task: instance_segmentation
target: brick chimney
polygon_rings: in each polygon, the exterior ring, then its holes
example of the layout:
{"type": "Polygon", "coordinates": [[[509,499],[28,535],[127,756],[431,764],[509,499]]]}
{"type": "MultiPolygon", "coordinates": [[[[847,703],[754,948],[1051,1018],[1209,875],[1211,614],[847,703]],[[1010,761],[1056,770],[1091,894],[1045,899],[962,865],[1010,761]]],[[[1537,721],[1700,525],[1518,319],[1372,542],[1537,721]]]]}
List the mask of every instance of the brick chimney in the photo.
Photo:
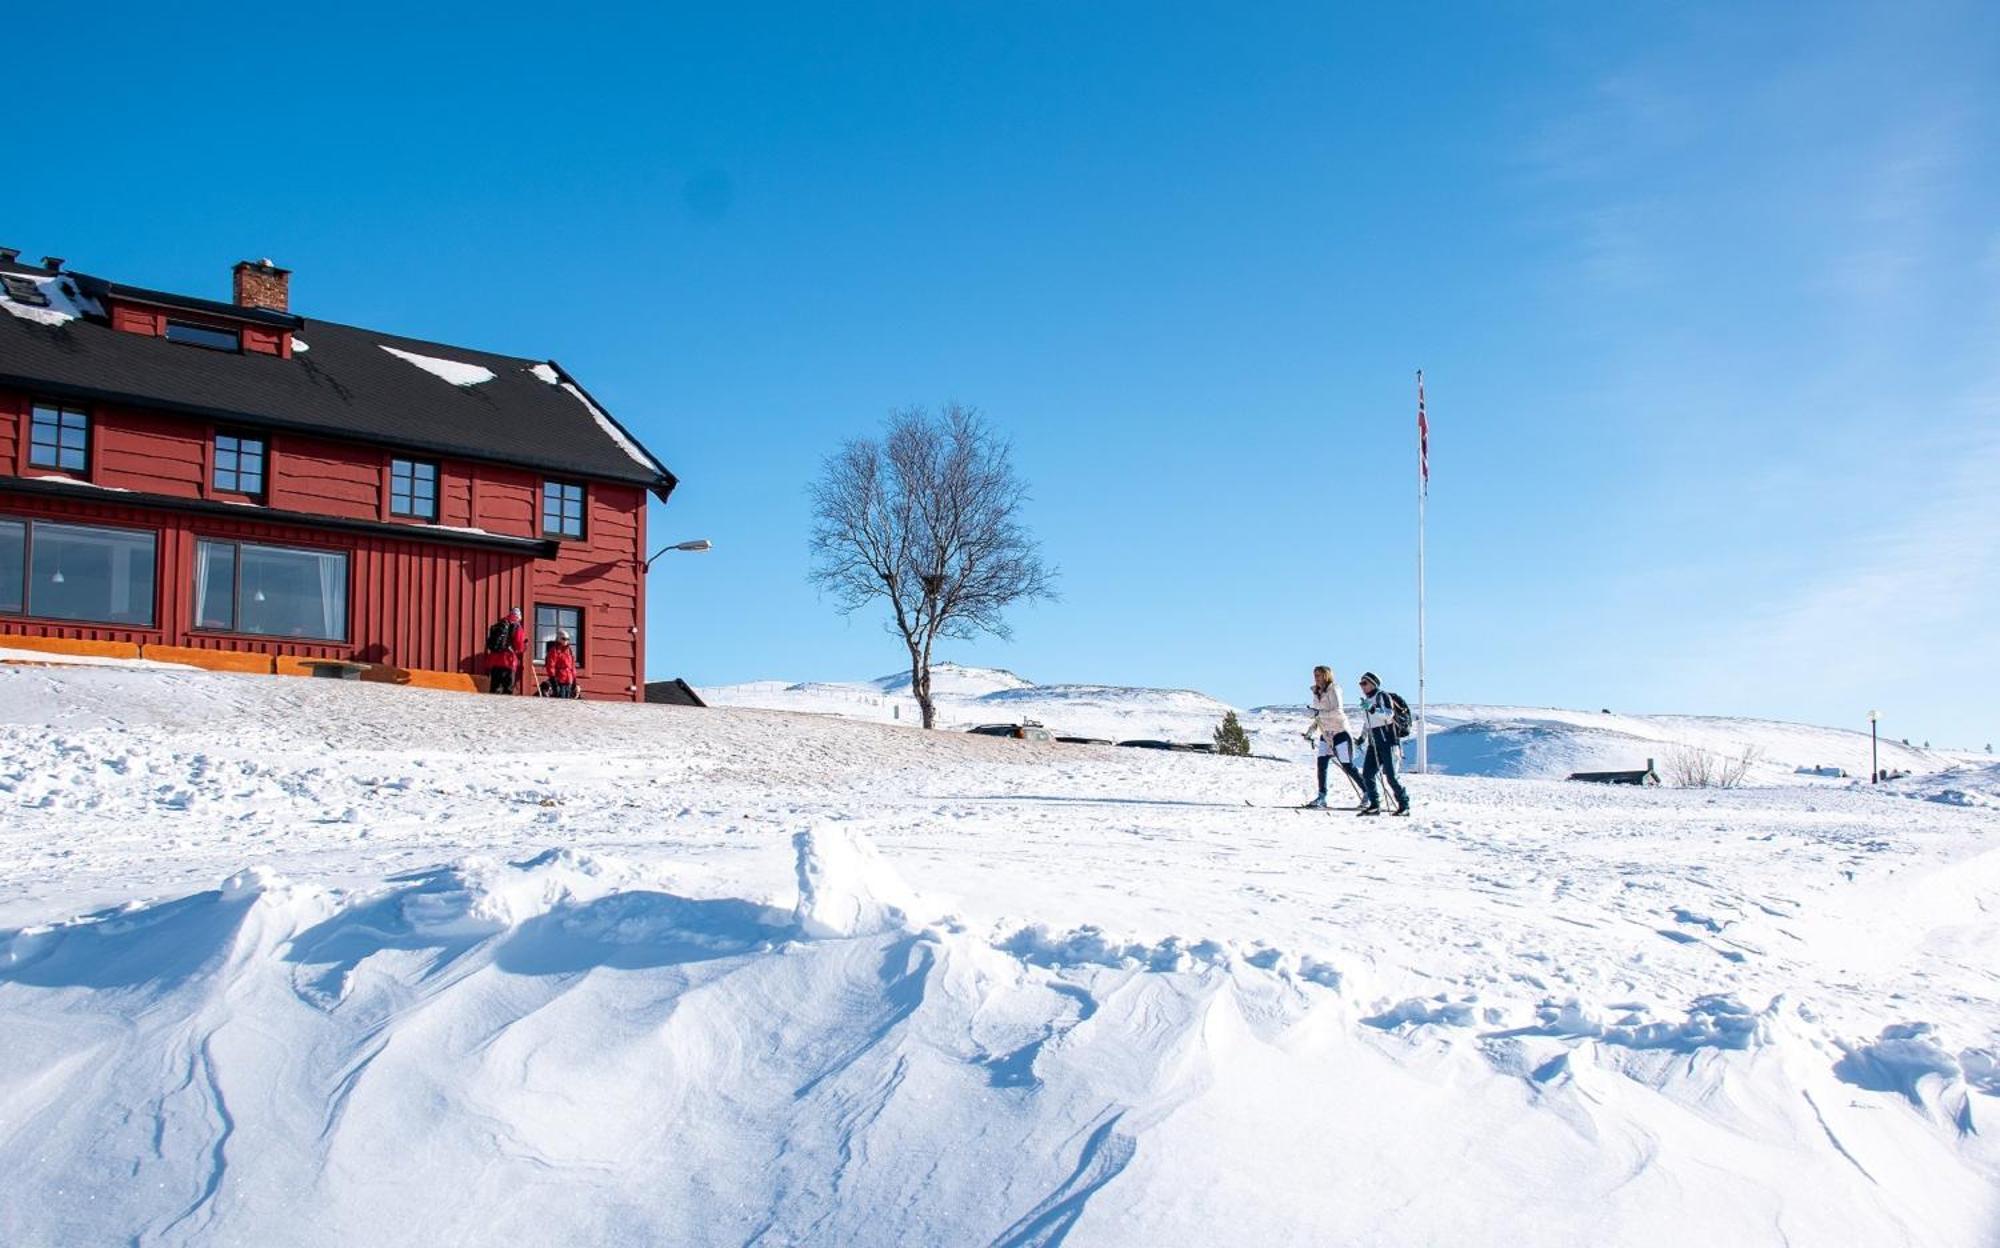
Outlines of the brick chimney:
{"type": "Polygon", "coordinates": [[[278,267],[269,258],[256,261],[245,260],[237,263],[233,269],[233,301],[237,306],[261,308],[282,312],[288,312],[288,289],[290,270],[278,267]]]}

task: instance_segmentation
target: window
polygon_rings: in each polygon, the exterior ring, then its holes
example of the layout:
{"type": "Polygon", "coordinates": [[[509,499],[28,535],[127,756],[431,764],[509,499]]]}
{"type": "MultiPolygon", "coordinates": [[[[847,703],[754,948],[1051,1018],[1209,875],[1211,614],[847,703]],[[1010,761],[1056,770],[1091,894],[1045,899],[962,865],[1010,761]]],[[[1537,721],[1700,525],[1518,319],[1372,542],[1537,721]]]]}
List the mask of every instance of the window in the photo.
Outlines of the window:
{"type": "Polygon", "coordinates": [[[548,646],[559,629],[570,635],[572,649],[579,667],[584,664],[584,650],[582,624],[583,614],[581,608],[538,604],[535,609],[534,653],[538,662],[545,659],[548,646]]]}
{"type": "Polygon", "coordinates": [[[88,457],[89,417],[84,411],[36,403],[32,408],[29,461],[31,466],[81,473],[86,470],[88,457]]]}
{"type": "Polygon", "coordinates": [[[210,326],[168,319],[164,336],[171,342],[197,346],[220,351],[239,352],[241,348],[239,332],[232,329],[221,329],[210,326]]]}
{"type": "Polygon", "coordinates": [[[12,274],[0,275],[0,288],[8,299],[25,306],[42,307],[50,306],[48,296],[37,283],[25,277],[12,274]]]}
{"type": "Polygon", "coordinates": [[[56,524],[36,521],[0,521],[0,610],[43,618],[144,627],[153,626],[156,534],[150,531],[56,524]]]}
{"type": "Polygon", "coordinates": [[[236,588],[236,544],[229,542],[201,540],[197,542],[196,558],[194,627],[198,629],[230,630],[234,629],[236,588]]]}
{"type": "Polygon", "coordinates": [[[239,493],[254,496],[262,496],[265,477],[266,443],[262,437],[217,433],[214,443],[213,488],[218,491],[239,493]]]}
{"type": "Polygon", "coordinates": [[[0,520],[0,613],[22,613],[24,608],[26,551],[26,522],[0,520]]]}
{"type": "Polygon", "coordinates": [[[435,521],[438,514],[436,491],[437,485],[437,467],[434,463],[397,458],[391,458],[390,511],[392,515],[435,521]]]}
{"type": "Polygon", "coordinates": [[[585,532],[584,521],[585,492],[583,484],[557,481],[545,481],[543,496],[543,530],[545,535],[570,538],[582,538],[585,532]]]}
{"type": "Polygon", "coordinates": [[[258,635],[341,642],[347,637],[347,555],[343,552],[291,549],[202,538],[197,543],[195,578],[195,627],[258,635]]]}

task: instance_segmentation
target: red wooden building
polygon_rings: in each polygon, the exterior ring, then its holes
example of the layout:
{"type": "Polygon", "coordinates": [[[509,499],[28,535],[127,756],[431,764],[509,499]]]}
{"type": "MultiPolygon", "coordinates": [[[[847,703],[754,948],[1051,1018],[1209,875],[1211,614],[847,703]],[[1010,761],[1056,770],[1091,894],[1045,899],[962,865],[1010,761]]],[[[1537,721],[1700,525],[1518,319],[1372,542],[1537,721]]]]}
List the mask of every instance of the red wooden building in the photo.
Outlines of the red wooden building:
{"type": "Polygon", "coordinates": [[[0,248],[0,633],[268,653],[481,675],[486,625],[520,605],[540,650],[560,626],[576,637],[585,696],[642,699],[647,496],[667,499],[676,479],[556,364],[424,342],[292,315],[287,272],[266,261],[236,265],[233,303],[141,289],[70,271],[54,258],[32,266],[0,248]]]}

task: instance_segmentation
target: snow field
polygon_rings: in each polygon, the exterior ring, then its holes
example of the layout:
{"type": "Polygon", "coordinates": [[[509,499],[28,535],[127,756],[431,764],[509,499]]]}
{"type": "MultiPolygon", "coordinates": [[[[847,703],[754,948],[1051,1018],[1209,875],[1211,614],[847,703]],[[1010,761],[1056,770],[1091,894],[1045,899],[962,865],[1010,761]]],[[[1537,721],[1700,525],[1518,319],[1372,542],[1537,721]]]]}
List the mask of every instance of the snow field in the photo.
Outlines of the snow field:
{"type": "Polygon", "coordinates": [[[1990,1244],[2000,1159],[1987,1141],[2000,1084],[2000,854],[1994,776],[1971,769],[1873,791],[1835,783],[1695,794],[1441,776],[1412,782],[1421,817],[1392,823],[1274,808],[1304,795],[1299,765],[1005,741],[795,715],[474,698],[331,682],[109,669],[0,668],[0,1035],[0,1171],[34,1199],[0,1202],[0,1242],[749,1243],[1990,1244]]]}
{"type": "MultiPolygon", "coordinates": [[[[1749,778],[1757,784],[1825,783],[1827,778],[1802,776],[1800,768],[1828,768],[1866,779],[1872,760],[1867,732],[1751,719],[1674,715],[1638,715],[1536,708],[1437,704],[1430,707],[1432,770],[1454,775],[1560,779],[1575,771],[1638,769],[1651,757],[1665,776],[1677,749],[1693,748],[1732,760],[1750,749],[1758,755],[1749,778]]],[[[933,689],[942,727],[959,728],[1034,719],[1061,735],[1113,740],[1148,739],[1206,743],[1231,706],[1196,691],[1068,684],[1038,685],[1011,672],[943,663],[933,668],[933,689]]],[[[880,722],[920,723],[906,673],[863,683],[757,681],[702,690],[711,705],[809,712],[880,722]]],[[[1302,681],[1299,703],[1237,710],[1256,754],[1295,760],[1309,757],[1312,747],[1300,736],[1308,717],[1302,681]]],[[[1892,739],[1880,742],[1880,764],[1885,769],[1927,774],[1961,761],[1947,752],[1908,747],[1892,739]]]]}

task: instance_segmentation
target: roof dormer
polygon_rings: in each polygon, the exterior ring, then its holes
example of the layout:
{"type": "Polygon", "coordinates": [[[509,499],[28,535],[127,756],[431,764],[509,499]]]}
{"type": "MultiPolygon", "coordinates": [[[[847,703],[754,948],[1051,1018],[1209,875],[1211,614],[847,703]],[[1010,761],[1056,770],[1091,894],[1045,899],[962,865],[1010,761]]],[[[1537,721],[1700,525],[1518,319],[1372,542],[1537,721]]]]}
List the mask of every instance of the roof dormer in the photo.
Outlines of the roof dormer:
{"type": "Polygon", "coordinates": [[[234,266],[232,286],[234,302],[228,303],[166,293],[92,279],[82,280],[97,287],[94,293],[112,327],[122,332],[158,337],[189,348],[241,354],[259,354],[290,358],[293,352],[292,333],[302,322],[287,311],[289,272],[267,260],[243,261],[234,266]]]}

